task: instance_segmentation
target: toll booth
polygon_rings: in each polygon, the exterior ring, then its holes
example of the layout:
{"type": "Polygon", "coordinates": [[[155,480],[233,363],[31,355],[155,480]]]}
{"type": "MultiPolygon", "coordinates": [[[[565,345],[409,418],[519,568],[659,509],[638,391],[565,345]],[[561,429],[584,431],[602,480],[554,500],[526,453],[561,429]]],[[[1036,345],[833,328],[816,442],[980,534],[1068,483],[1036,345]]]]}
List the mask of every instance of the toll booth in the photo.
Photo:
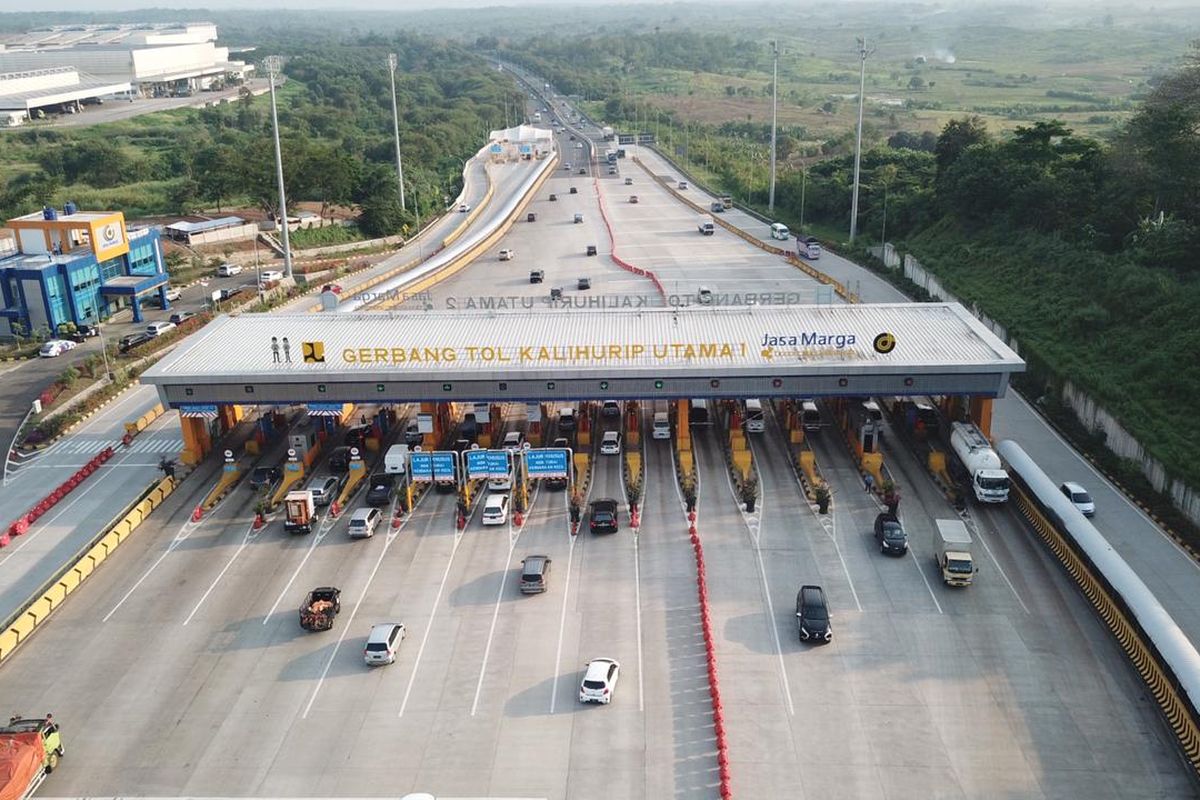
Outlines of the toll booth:
{"type": "Polygon", "coordinates": [[[846,402],[847,414],[851,430],[862,453],[873,453],[879,451],[883,432],[883,421],[881,409],[875,401],[868,398],[848,398],[846,402]]]}
{"type": "Polygon", "coordinates": [[[329,417],[319,417],[315,425],[312,417],[288,433],[288,446],[289,452],[294,451],[298,460],[308,465],[315,457],[320,439],[319,432],[320,425],[329,417]]]}

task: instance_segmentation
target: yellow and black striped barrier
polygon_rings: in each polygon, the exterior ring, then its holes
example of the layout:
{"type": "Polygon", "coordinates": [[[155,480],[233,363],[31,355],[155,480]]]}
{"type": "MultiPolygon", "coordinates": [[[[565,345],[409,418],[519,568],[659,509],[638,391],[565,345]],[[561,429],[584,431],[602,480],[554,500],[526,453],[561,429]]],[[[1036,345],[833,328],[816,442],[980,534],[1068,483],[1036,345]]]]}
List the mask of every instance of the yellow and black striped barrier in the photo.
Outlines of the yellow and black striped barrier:
{"type": "Polygon", "coordinates": [[[103,529],[82,552],[53,578],[37,590],[18,612],[5,621],[0,629],[0,663],[9,658],[21,644],[35,632],[95,570],[172,492],[176,485],[175,478],[167,477],[150,486],[103,529]]]}
{"type": "Polygon", "coordinates": [[[1013,484],[1010,497],[1016,499],[1018,509],[1079,587],[1112,633],[1147,686],[1176,736],[1184,754],[1195,771],[1200,775],[1200,730],[1190,707],[1152,647],[1147,643],[1138,627],[1130,620],[1120,605],[1109,593],[1103,583],[1067,539],[1043,514],[1022,488],[1013,484]]]}

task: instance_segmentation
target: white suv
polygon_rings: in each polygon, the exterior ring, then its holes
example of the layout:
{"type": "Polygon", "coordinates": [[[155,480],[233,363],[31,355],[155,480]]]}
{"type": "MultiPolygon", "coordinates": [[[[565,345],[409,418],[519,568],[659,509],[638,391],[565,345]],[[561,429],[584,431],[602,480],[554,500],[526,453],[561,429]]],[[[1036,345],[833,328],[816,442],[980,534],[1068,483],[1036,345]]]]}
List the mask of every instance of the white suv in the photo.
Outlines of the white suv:
{"type": "Polygon", "coordinates": [[[406,634],[406,627],[401,623],[392,622],[376,624],[370,630],[364,650],[364,661],[368,666],[381,665],[394,663],[399,647],[406,634]]]}
{"type": "Polygon", "coordinates": [[[243,268],[239,265],[225,263],[218,268],[217,275],[220,277],[229,277],[237,275],[241,273],[243,268]]]}
{"type": "Polygon", "coordinates": [[[603,658],[593,660],[586,665],[586,671],[580,687],[579,699],[581,703],[596,703],[607,704],[611,702],[614,690],[619,678],[620,664],[615,660],[603,658]]]}
{"type": "Polygon", "coordinates": [[[619,432],[615,431],[606,431],[603,435],[600,446],[600,453],[603,455],[619,455],[621,451],[621,437],[619,432]]]}
{"type": "Polygon", "coordinates": [[[509,261],[514,259],[515,253],[513,249],[509,248],[506,248],[499,251],[499,261],[509,261]]]}

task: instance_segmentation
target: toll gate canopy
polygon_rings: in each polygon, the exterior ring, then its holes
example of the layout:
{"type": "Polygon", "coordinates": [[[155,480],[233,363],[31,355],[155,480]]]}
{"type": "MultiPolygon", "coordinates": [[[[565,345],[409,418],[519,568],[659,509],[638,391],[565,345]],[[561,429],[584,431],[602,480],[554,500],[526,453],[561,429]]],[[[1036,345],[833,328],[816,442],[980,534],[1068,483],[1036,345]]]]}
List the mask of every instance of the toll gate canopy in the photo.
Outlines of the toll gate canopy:
{"type": "Polygon", "coordinates": [[[707,397],[938,395],[1004,396],[1010,373],[1024,371],[1024,361],[958,303],[767,306],[624,310],[580,310],[576,308],[465,314],[459,311],[328,314],[245,314],[215,320],[146,372],[140,380],[155,385],[166,405],[446,401],[533,401],[707,397]]]}

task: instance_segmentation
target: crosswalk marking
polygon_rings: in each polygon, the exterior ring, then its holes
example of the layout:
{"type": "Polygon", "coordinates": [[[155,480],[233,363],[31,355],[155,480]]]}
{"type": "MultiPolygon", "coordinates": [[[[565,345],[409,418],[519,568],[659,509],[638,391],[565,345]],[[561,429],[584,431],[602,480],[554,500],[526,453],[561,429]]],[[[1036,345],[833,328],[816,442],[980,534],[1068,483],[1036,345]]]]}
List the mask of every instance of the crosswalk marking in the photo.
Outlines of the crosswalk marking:
{"type": "Polygon", "coordinates": [[[119,439],[92,439],[72,437],[56,444],[44,451],[44,455],[60,454],[67,455],[94,455],[109,447],[119,450],[124,453],[164,453],[181,450],[183,446],[183,439],[175,437],[152,437],[135,439],[128,448],[124,448],[119,439]]]}

